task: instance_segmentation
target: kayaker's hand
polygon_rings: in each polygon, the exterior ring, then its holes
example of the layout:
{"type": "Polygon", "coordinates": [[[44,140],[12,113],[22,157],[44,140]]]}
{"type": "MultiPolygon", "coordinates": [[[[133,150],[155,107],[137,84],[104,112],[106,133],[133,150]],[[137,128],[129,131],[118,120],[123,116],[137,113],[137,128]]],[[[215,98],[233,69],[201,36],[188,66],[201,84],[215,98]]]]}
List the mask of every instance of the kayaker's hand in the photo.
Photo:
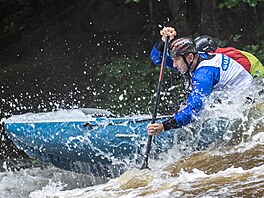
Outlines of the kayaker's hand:
{"type": "Polygon", "coordinates": [[[153,123],[155,124],[150,124],[147,126],[148,134],[149,135],[157,135],[163,131],[164,131],[164,128],[162,123],[153,123]]]}
{"type": "Polygon", "coordinates": [[[160,33],[162,36],[162,41],[163,39],[164,43],[167,36],[171,37],[169,39],[170,42],[175,37],[177,33],[175,29],[172,27],[164,27],[160,32],[160,33]]]}

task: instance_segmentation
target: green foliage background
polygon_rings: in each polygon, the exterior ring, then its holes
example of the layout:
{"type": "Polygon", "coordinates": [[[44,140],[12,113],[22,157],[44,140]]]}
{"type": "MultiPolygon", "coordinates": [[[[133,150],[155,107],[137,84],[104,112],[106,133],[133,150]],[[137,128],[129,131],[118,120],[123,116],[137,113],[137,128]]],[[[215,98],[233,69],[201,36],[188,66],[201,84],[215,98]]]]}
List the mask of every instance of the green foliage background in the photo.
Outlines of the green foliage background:
{"type": "MultiPolygon", "coordinates": [[[[98,77],[102,82],[101,90],[97,93],[94,105],[98,106],[99,105],[103,108],[111,110],[118,114],[149,114],[153,112],[155,97],[158,81],[160,69],[160,66],[156,66],[152,65],[149,59],[144,63],[132,59],[121,57],[123,58],[114,58],[112,63],[108,64],[103,67],[101,67],[98,73],[98,77]],[[107,98],[102,104],[101,98],[107,98]]],[[[187,79],[180,77],[177,73],[173,73],[168,69],[165,68],[163,82],[161,97],[161,101],[159,107],[159,112],[163,113],[165,112],[172,113],[178,108],[178,104],[183,101],[185,96],[184,85],[187,79]],[[170,93],[169,88],[175,85],[177,85],[175,89],[173,89],[170,93]],[[183,96],[180,96],[181,92],[183,96]]]]}
{"type": "Polygon", "coordinates": [[[220,9],[221,7],[221,9],[225,7],[229,8],[233,8],[238,5],[241,4],[248,4],[250,6],[255,7],[258,3],[263,2],[264,2],[263,0],[224,0],[222,3],[221,1],[218,5],[220,9]]]}
{"type": "MultiPolygon", "coordinates": [[[[225,0],[217,4],[220,9],[228,8],[231,9],[236,7],[237,6],[242,5],[246,5],[250,6],[254,8],[260,3],[263,3],[264,1],[264,0],[225,0]]],[[[257,57],[263,64],[264,60],[264,41],[260,39],[259,43],[250,45],[243,46],[242,49],[251,53],[257,57]]],[[[252,29],[252,34],[254,31],[255,36],[258,38],[264,37],[263,36],[264,29],[264,25],[263,23],[259,26],[255,28],[257,29],[252,29]]],[[[230,39],[234,43],[238,42],[237,43],[241,41],[241,35],[235,35],[230,37],[230,39]]],[[[220,46],[224,47],[228,46],[226,44],[230,41],[223,41],[219,40],[220,46]]]]}

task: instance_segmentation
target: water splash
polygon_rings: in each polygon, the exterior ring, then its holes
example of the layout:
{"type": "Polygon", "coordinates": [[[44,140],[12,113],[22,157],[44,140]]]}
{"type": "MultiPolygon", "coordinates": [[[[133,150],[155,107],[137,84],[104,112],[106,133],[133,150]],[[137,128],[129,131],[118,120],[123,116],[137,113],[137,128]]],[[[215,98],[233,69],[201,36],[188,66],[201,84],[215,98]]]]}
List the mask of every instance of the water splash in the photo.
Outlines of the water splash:
{"type": "MultiPolygon", "coordinates": [[[[104,184],[94,186],[80,189],[66,190],[62,190],[60,186],[50,191],[46,191],[46,187],[30,193],[30,198],[45,197],[61,198],[74,197],[82,198],[87,197],[151,197],[155,198],[160,197],[208,197],[230,196],[239,197],[243,196],[250,197],[259,197],[263,196],[264,186],[264,155],[263,151],[264,147],[264,133],[259,133],[251,138],[255,140],[247,144],[241,144],[239,149],[229,151],[227,148],[224,154],[221,148],[215,150],[198,152],[185,157],[161,170],[160,169],[148,170],[130,169],[119,177],[104,184]]],[[[156,161],[156,164],[163,163],[162,161],[156,161]]]]}
{"type": "Polygon", "coordinates": [[[183,139],[168,152],[161,155],[160,159],[150,160],[149,163],[152,170],[146,170],[130,169],[118,178],[107,181],[105,178],[96,178],[90,175],[83,175],[57,169],[52,166],[42,167],[34,167],[29,169],[11,170],[5,167],[5,172],[0,173],[1,184],[0,187],[0,197],[29,197],[33,198],[40,197],[64,197],[149,197],[223,197],[227,196],[234,197],[261,197],[264,193],[264,141],[264,106],[263,97],[256,97],[256,103],[246,103],[240,98],[230,101],[226,100],[221,103],[212,103],[213,105],[208,105],[197,121],[188,126],[181,129],[183,139]],[[198,151],[190,147],[190,145],[195,145],[197,140],[201,139],[200,133],[204,128],[202,123],[207,123],[212,132],[221,129],[227,129],[223,136],[224,141],[213,145],[205,151],[198,151]],[[223,117],[227,118],[228,124],[224,122],[217,122],[223,117]]]}

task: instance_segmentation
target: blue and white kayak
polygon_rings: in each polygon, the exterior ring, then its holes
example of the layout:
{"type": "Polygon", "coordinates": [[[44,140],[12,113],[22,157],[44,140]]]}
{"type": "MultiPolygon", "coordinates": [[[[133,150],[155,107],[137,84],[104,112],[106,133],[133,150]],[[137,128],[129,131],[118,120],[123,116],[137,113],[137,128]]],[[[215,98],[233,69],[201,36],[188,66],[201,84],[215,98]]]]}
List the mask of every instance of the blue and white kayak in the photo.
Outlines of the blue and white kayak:
{"type": "MultiPolygon", "coordinates": [[[[147,140],[147,132],[146,128],[151,120],[151,116],[136,116],[120,118],[113,117],[109,111],[97,109],[83,108],[84,109],[65,110],[61,110],[53,112],[41,113],[28,113],[20,115],[15,115],[9,118],[2,120],[6,135],[15,143],[18,148],[23,150],[30,156],[44,163],[50,163],[58,167],[63,169],[85,173],[95,172],[99,175],[104,174],[108,174],[112,175],[113,167],[121,167],[131,163],[134,164],[142,162],[147,140]]],[[[154,137],[152,147],[152,157],[166,151],[174,145],[174,131],[172,130],[154,137]]],[[[164,116],[157,118],[157,121],[161,121],[171,116],[164,116]]]]}

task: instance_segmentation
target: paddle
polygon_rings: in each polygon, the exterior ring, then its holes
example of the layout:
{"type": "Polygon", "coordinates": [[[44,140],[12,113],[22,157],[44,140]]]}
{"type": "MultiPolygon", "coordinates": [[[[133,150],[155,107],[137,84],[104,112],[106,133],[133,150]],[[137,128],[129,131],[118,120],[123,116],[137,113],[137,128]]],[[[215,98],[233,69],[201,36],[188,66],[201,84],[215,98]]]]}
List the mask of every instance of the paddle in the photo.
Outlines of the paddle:
{"type": "MultiPolygon", "coordinates": [[[[162,60],[160,72],[159,78],[157,91],[156,94],[156,98],[154,107],[154,111],[152,117],[151,124],[155,123],[155,122],[157,115],[157,111],[159,103],[160,98],[160,94],[162,85],[164,70],[166,63],[166,56],[168,45],[169,40],[169,36],[167,36],[165,40],[165,44],[164,47],[162,60]]],[[[150,153],[152,141],[152,136],[149,135],[148,138],[147,146],[145,156],[144,162],[141,168],[141,170],[144,169],[149,169],[148,164],[149,153],[150,153]]]]}

